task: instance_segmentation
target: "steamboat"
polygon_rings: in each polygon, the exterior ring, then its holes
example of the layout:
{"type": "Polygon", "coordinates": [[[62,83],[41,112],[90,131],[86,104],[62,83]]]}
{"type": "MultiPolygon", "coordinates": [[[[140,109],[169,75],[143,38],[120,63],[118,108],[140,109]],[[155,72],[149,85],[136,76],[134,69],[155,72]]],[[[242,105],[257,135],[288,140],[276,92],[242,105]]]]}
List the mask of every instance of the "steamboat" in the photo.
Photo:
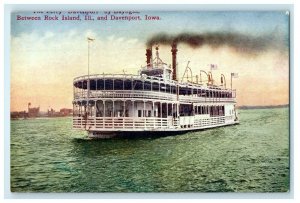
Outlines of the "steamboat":
{"type": "MultiPolygon", "coordinates": [[[[238,124],[239,122],[237,115],[236,100],[236,90],[226,87],[225,75],[221,74],[221,85],[215,85],[211,71],[207,72],[200,70],[200,74],[196,76],[196,81],[193,81],[192,70],[187,66],[183,76],[188,80],[179,80],[177,76],[177,44],[171,44],[172,64],[168,65],[162,61],[159,56],[159,47],[155,46],[156,52],[153,58],[152,47],[146,49],[146,65],[140,69],[138,75],[126,74],[104,74],[86,75],[75,78],[73,82],[73,90],[74,94],[73,107],[73,128],[87,131],[90,138],[108,138],[118,136],[133,136],[159,134],[163,135],[178,134],[190,131],[217,127],[229,125],[238,124]],[[202,82],[202,76],[206,77],[202,82]]],[[[231,73],[231,82],[234,75],[234,73],[231,73]]]]}

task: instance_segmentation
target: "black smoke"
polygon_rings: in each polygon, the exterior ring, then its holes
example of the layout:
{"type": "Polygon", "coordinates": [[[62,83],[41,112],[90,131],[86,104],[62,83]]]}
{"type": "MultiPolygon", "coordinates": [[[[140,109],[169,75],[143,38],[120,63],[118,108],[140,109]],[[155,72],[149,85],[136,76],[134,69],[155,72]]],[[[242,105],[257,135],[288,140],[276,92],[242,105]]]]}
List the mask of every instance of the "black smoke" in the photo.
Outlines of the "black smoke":
{"type": "Polygon", "coordinates": [[[172,35],[164,33],[160,33],[155,35],[148,39],[146,44],[148,47],[156,44],[160,44],[167,45],[183,43],[188,45],[193,48],[203,47],[201,46],[207,45],[213,48],[217,48],[227,46],[231,48],[235,51],[240,53],[249,54],[256,54],[272,49],[278,49],[280,52],[285,46],[283,40],[279,38],[276,34],[272,33],[259,36],[253,36],[239,33],[227,32],[209,32],[200,34],[194,33],[181,33],[177,35],[172,35]]]}

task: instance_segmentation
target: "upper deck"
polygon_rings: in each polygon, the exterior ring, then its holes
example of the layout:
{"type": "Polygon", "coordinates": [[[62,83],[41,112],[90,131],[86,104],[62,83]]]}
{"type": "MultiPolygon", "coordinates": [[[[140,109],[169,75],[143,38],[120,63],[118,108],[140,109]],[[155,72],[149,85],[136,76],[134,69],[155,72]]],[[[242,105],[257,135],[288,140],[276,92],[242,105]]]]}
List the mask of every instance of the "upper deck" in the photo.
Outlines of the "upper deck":
{"type": "Polygon", "coordinates": [[[231,89],[227,89],[222,86],[213,85],[208,77],[207,84],[188,82],[178,82],[176,71],[177,67],[176,56],[177,49],[176,46],[172,46],[172,67],[163,62],[159,57],[158,46],[156,48],[156,57],[152,60],[152,48],[148,49],[146,53],[147,58],[147,62],[146,66],[141,68],[138,75],[128,74],[104,74],[86,75],[75,78],[73,82],[74,90],[74,101],[88,100],[107,99],[115,100],[118,99],[143,99],[176,101],[182,103],[223,102],[231,102],[235,103],[236,91],[231,89]]]}
{"type": "Polygon", "coordinates": [[[74,100],[94,99],[103,98],[109,99],[128,98],[132,98],[166,100],[184,102],[235,102],[235,90],[227,89],[216,86],[206,86],[202,84],[190,83],[182,83],[169,79],[159,77],[143,75],[119,74],[97,74],[95,75],[86,75],[75,78],[73,82],[74,90],[74,100]]]}

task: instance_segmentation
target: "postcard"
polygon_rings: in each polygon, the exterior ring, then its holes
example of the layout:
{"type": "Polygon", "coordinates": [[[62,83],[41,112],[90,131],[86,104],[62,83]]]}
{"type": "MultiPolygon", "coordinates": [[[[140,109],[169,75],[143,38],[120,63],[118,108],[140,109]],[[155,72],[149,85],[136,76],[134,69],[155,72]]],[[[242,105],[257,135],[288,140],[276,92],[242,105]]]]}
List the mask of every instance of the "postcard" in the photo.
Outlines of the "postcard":
{"type": "Polygon", "coordinates": [[[290,189],[289,79],[290,65],[290,11],[285,9],[257,11],[207,10],[146,10],[132,9],[82,10],[53,10],[12,11],[11,15],[10,58],[10,112],[10,188],[13,193],[31,192],[54,193],[101,193],[105,192],[124,193],[148,192],[153,193],[219,192],[226,193],[287,193],[290,189]]]}

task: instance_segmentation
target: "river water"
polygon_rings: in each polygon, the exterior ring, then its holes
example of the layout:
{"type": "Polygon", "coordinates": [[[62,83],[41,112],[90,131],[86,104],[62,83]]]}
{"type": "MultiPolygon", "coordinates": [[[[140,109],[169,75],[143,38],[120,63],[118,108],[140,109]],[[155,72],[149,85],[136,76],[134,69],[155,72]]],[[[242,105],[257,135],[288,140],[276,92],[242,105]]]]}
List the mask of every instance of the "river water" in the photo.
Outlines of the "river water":
{"type": "Polygon", "coordinates": [[[126,139],[88,140],[85,132],[71,130],[72,118],[35,119],[29,120],[11,120],[11,192],[18,192],[284,192],[289,190],[289,115],[288,108],[278,108],[275,109],[239,110],[240,125],[229,126],[187,133],[182,135],[161,137],[126,139]]]}

